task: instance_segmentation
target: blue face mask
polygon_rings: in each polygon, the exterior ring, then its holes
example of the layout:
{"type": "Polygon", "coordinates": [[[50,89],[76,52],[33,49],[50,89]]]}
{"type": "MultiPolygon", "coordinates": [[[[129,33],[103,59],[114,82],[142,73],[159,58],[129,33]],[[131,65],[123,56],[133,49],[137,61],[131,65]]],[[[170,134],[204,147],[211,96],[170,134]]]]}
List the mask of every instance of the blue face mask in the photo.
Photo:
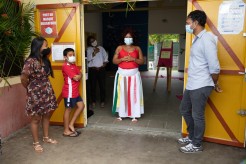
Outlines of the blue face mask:
{"type": "Polygon", "coordinates": [[[193,29],[191,29],[191,25],[186,25],[185,28],[186,28],[186,32],[193,34],[193,29]]]}

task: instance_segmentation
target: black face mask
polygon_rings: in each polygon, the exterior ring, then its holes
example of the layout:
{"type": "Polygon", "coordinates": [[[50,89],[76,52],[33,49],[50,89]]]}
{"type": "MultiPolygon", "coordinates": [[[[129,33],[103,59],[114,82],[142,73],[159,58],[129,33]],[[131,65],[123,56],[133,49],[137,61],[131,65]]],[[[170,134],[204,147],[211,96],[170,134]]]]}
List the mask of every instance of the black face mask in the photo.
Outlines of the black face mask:
{"type": "Polygon", "coordinates": [[[49,48],[43,49],[41,53],[43,57],[49,55],[51,51],[52,50],[48,47],[49,48]]]}

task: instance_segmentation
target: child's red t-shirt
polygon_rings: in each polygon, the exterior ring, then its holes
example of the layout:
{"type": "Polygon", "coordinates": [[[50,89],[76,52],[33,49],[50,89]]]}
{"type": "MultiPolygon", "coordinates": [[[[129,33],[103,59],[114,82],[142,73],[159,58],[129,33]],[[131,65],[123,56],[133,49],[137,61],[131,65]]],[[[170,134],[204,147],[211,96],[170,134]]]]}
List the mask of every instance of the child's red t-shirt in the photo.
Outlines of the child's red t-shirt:
{"type": "Polygon", "coordinates": [[[80,81],[77,81],[73,80],[73,77],[80,74],[80,71],[78,67],[74,64],[72,64],[65,62],[62,67],[62,71],[64,79],[64,84],[62,90],[62,94],[63,98],[75,98],[79,96],[79,87],[80,81]]]}

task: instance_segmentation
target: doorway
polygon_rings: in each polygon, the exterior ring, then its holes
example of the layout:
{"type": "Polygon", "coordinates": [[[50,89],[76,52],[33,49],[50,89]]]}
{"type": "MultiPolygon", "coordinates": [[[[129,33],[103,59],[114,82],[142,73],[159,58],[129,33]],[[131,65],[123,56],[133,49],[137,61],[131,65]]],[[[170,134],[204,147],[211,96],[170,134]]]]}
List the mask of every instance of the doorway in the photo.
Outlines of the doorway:
{"type": "MultiPolygon", "coordinates": [[[[94,115],[88,119],[88,126],[98,126],[117,127],[134,129],[142,128],[146,130],[156,130],[161,131],[165,130],[180,133],[181,125],[181,117],[179,114],[178,108],[180,101],[177,97],[183,90],[183,73],[178,72],[175,67],[176,72],[173,73],[172,86],[171,92],[169,94],[165,88],[166,84],[166,75],[165,70],[160,71],[160,75],[155,92],[153,92],[153,87],[155,74],[155,70],[148,69],[149,61],[151,60],[148,52],[150,48],[148,45],[148,38],[149,34],[163,34],[168,37],[168,34],[175,34],[177,37],[185,32],[183,27],[186,17],[186,1],[176,2],[166,0],[161,2],[157,1],[147,2],[137,2],[134,11],[129,11],[126,16],[125,8],[126,4],[122,3],[109,3],[109,9],[101,9],[93,5],[84,5],[85,33],[96,33],[98,44],[104,46],[109,55],[109,64],[107,67],[106,88],[106,98],[105,107],[101,109],[99,103],[96,104],[96,108],[94,109],[94,115]],[[116,36],[120,35],[121,30],[126,26],[119,24],[123,22],[128,26],[133,27],[139,33],[140,43],[142,43],[140,46],[145,55],[145,66],[140,68],[143,83],[144,101],[144,113],[137,123],[132,123],[130,119],[125,119],[119,123],[116,119],[117,115],[112,115],[112,109],[113,89],[114,77],[117,66],[111,63],[115,49],[119,42],[116,36]],[[175,15],[180,15],[175,19],[171,18],[175,15]],[[170,4],[169,8],[164,7],[170,4]]],[[[99,93],[97,93],[97,98],[99,98],[99,93]]]]}

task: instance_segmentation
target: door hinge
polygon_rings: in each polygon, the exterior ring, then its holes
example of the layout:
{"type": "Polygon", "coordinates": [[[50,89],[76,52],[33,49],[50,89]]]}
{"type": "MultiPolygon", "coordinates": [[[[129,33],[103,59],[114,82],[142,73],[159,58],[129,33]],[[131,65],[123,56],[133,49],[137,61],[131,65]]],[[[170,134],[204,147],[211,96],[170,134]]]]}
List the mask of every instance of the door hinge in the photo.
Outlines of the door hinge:
{"type": "Polygon", "coordinates": [[[237,114],[241,116],[246,116],[246,110],[245,109],[241,109],[237,111],[237,114]]]}

